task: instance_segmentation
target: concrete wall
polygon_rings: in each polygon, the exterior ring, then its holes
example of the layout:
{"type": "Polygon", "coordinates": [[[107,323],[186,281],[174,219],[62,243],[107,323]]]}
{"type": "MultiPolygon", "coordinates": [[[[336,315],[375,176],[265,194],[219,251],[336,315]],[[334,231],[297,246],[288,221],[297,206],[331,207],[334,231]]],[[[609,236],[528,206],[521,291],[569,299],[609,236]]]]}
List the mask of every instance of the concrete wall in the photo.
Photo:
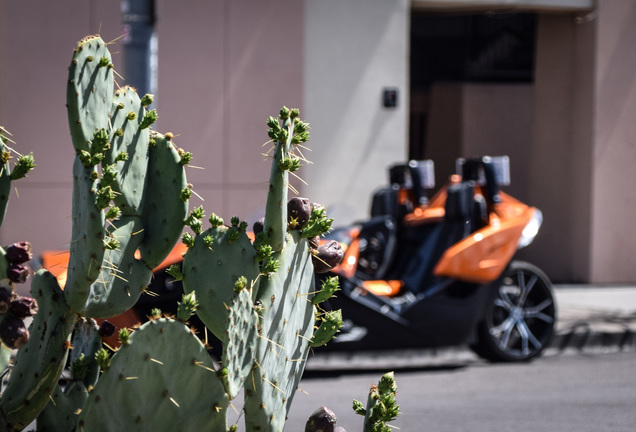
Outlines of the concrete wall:
{"type": "Polygon", "coordinates": [[[325,204],[338,225],[368,216],[372,192],[387,182],[386,168],[391,163],[405,160],[407,156],[408,80],[409,1],[357,0],[346,1],[334,0],[313,1],[305,0],[305,42],[304,105],[307,118],[312,126],[309,157],[316,165],[302,173],[308,185],[305,189],[311,200],[325,204]],[[399,89],[399,103],[397,108],[382,108],[382,90],[385,86],[399,89]]]}

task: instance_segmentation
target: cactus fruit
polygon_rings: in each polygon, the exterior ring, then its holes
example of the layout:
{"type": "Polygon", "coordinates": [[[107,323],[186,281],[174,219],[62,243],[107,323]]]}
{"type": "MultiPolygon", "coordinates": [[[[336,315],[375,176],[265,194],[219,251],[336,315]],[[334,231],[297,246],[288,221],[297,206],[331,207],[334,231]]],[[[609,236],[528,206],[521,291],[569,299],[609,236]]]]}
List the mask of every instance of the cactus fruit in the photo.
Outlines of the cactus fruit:
{"type": "Polygon", "coordinates": [[[308,199],[298,197],[294,197],[289,200],[288,205],[288,223],[290,229],[302,229],[307,223],[311,215],[312,208],[310,203],[308,199]]]}
{"type": "Polygon", "coordinates": [[[315,411],[308,419],[305,428],[305,432],[336,432],[337,428],[336,424],[337,420],[335,413],[328,408],[323,406],[315,411]]]}
{"type": "Polygon", "coordinates": [[[334,240],[330,240],[318,246],[318,247],[313,255],[313,262],[316,273],[326,273],[336,266],[342,261],[344,253],[340,244],[340,243],[334,240]]]}

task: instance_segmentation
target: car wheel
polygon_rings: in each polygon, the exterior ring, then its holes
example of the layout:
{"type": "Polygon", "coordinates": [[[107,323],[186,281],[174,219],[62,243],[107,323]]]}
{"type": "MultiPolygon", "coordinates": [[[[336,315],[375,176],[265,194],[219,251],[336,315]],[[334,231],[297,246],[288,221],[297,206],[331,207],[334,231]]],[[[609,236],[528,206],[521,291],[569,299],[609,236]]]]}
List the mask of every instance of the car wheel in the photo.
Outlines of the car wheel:
{"type": "Polygon", "coordinates": [[[500,285],[496,287],[487,307],[486,316],[477,329],[477,341],[470,347],[480,356],[491,361],[526,361],[540,355],[552,340],[556,318],[556,307],[550,280],[539,268],[526,262],[513,261],[503,274],[500,285]]]}

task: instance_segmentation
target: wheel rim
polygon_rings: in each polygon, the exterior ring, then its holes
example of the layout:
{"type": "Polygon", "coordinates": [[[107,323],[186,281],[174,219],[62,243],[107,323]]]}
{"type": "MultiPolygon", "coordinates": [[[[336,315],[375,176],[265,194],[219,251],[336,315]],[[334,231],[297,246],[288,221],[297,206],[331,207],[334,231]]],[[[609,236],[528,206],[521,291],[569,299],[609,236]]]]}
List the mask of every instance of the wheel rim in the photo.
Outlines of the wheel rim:
{"type": "Polygon", "coordinates": [[[510,269],[505,276],[494,300],[492,312],[489,317],[489,333],[493,342],[499,351],[506,356],[517,359],[528,359],[537,355],[544,349],[552,334],[555,320],[555,306],[549,285],[540,275],[527,269],[510,269]]]}

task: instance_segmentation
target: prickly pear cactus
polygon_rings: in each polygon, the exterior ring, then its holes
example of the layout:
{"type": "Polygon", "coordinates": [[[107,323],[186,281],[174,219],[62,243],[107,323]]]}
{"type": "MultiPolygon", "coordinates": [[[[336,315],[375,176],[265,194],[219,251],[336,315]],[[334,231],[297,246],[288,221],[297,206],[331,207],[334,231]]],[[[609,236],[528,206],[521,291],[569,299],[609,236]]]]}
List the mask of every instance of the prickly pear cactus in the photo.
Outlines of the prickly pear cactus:
{"type": "MultiPolygon", "coordinates": [[[[20,247],[0,252],[0,272],[11,282],[0,281],[0,314],[12,347],[19,348],[7,387],[0,401],[0,430],[20,430],[38,417],[38,430],[75,431],[145,430],[226,431],[228,403],[243,389],[247,431],[282,431],[311,346],[322,345],[335,335],[342,322],[339,311],[326,313],[319,305],[337,290],[337,279],[329,279],[316,291],[313,273],[336,266],[342,256],[336,244],[321,248],[318,238],[332,226],[323,208],[299,197],[288,201],[289,173],[298,170],[304,159],[300,150],[308,138],[308,125],[298,118],[298,110],[282,109],[278,118],[268,118],[269,134],[274,146],[265,218],[262,233],[248,236],[247,223],[234,216],[227,227],[218,215],[209,216],[210,228],[203,230],[203,207],[188,212],[187,202],[192,190],[183,171],[191,156],[174,145],[170,134],[162,135],[148,129],[158,116],[147,108],[153,97],[139,97],[131,86],[114,90],[113,68],[108,47],[99,36],[88,36],[77,44],[69,70],[67,97],[69,126],[75,152],[73,168],[73,217],[69,267],[64,291],[50,272],[40,269],[33,278],[32,291],[35,300],[17,298],[3,286],[24,279],[29,271],[15,261],[24,255],[20,247]],[[174,266],[168,270],[175,280],[182,280],[185,292],[175,319],[154,311],[151,320],[136,329],[119,329],[120,348],[104,348],[100,337],[115,330],[102,324],[98,330],[93,319],[106,318],[122,313],[134,305],[149,283],[154,268],[166,258],[186,225],[192,229],[181,236],[188,249],[181,268],[174,266]],[[190,330],[187,321],[194,312],[224,344],[220,368],[215,367],[204,343],[190,330]],[[59,379],[71,349],[71,370],[65,383],[59,379]],[[34,314],[33,324],[27,331],[21,318],[34,314]]],[[[9,181],[24,175],[33,164],[29,157],[12,169],[9,181]]],[[[0,195],[9,169],[3,146],[3,164],[0,176],[0,195]]]]}
{"type": "Polygon", "coordinates": [[[149,283],[154,269],[168,254],[179,237],[187,211],[187,200],[181,199],[181,191],[187,187],[182,159],[177,148],[163,135],[150,132],[149,127],[157,118],[155,110],[146,111],[153,98],[149,95],[140,98],[132,87],[125,86],[114,92],[114,72],[108,47],[99,36],[88,36],[78,43],[71,62],[67,87],[67,101],[69,125],[76,154],[74,168],[73,224],[69,266],[65,293],[68,303],[75,312],[92,318],[105,318],[122,313],[134,305],[149,283]],[[167,211],[158,211],[165,207],[167,211]]]}

